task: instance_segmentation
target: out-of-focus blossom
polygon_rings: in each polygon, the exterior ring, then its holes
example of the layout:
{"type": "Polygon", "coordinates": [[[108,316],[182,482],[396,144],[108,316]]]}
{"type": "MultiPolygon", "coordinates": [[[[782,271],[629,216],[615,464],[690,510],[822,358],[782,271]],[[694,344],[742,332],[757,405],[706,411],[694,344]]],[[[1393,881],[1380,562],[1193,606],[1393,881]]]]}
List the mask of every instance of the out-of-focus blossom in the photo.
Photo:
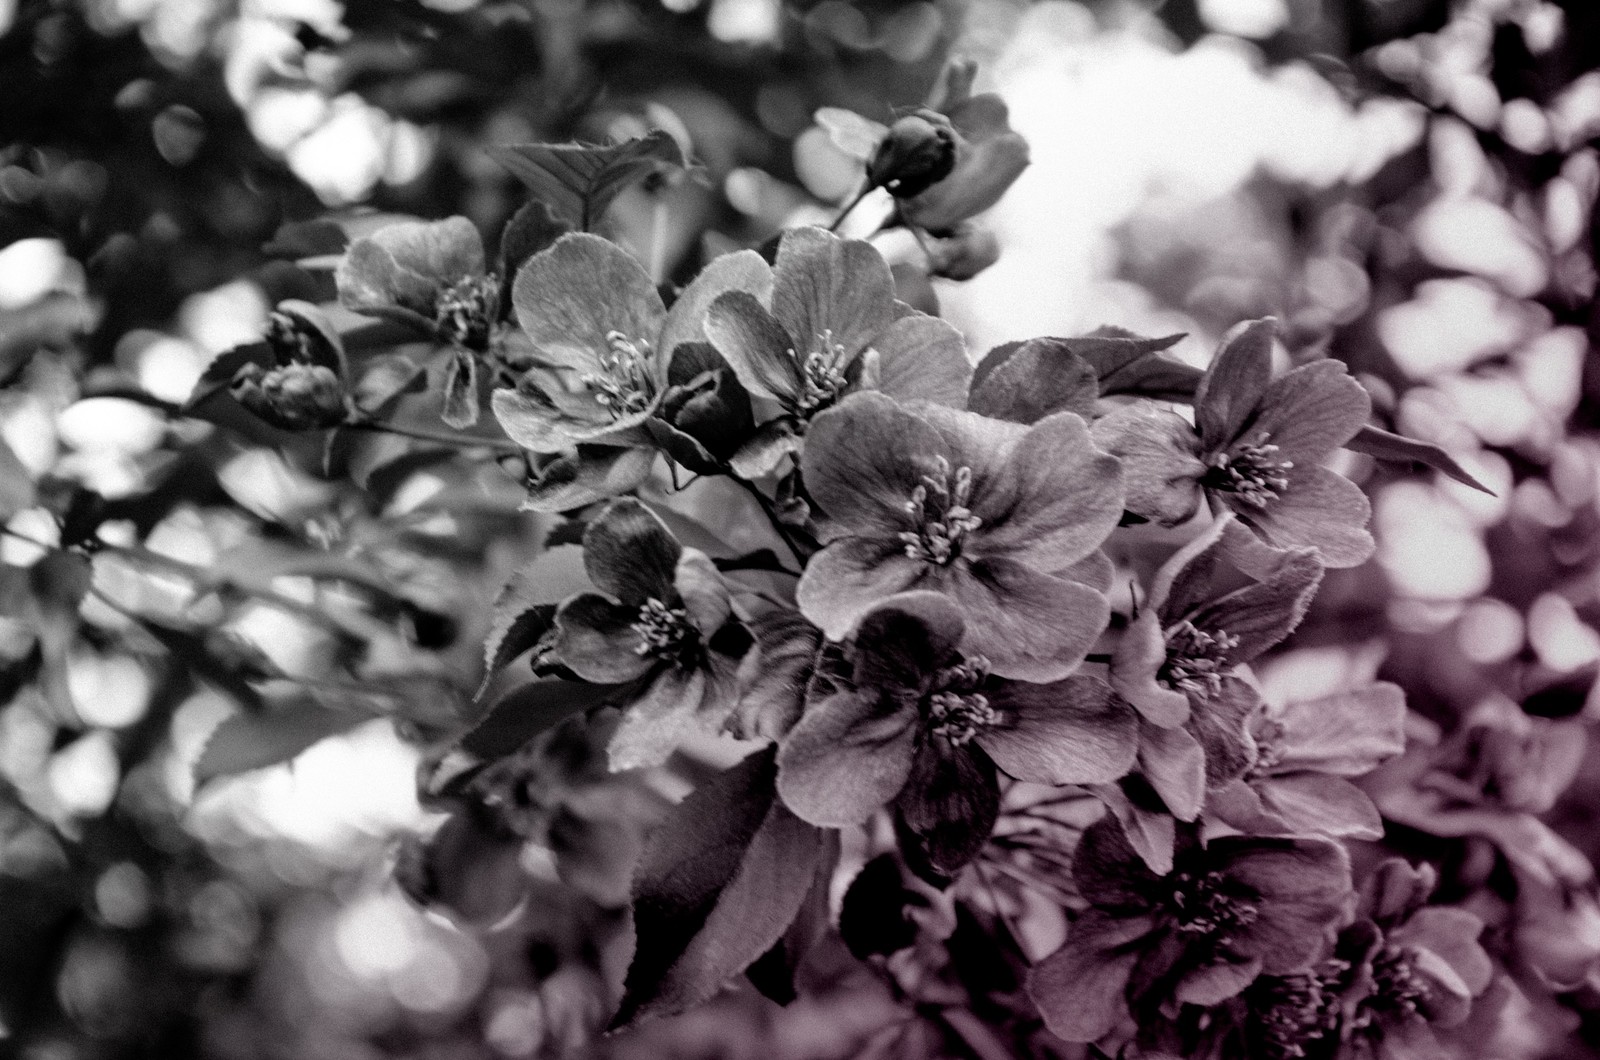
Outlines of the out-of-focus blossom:
{"type": "Polygon", "coordinates": [[[262,419],[284,430],[301,431],[332,427],[344,422],[353,411],[347,391],[345,352],[341,340],[325,315],[312,304],[290,300],[280,304],[269,318],[265,338],[275,362],[270,368],[250,361],[239,368],[230,383],[230,391],[238,402],[262,419]]]}
{"type": "Polygon", "coordinates": [[[1332,955],[1313,970],[1290,977],[1263,977],[1245,995],[1247,1037],[1255,1054],[1274,1060],[1291,1057],[1391,1060],[1425,1060],[1442,1055],[1434,1030],[1456,1026],[1468,1019],[1475,998],[1485,992],[1494,973],[1490,959],[1478,941],[1484,922],[1465,909],[1425,905],[1437,878],[1430,866],[1417,870],[1396,858],[1380,864],[1363,888],[1356,919],[1341,931],[1332,955]]]}
{"type": "Polygon", "coordinates": [[[1252,719],[1251,729],[1257,757],[1242,776],[1208,796],[1208,812],[1217,819],[1248,832],[1275,834],[1314,834],[1374,840],[1383,836],[1382,821],[1370,798],[1351,782],[1404,750],[1405,696],[1397,685],[1381,682],[1364,689],[1284,705],[1268,704],[1252,719]]]}
{"type": "Polygon", "coordinates": [[[1187,836],[1171,873],[1161,877],[1149,870],[1112,820],[1104,820],[1087,830],[1074,857],[1073,879],[1089,907],[1073,922],[1064,946],[1035,966],[1026,987],[1049,1028],[1067,1041],[1094,1042],[1131,1016],[1139,1024],[1186,1004],[1212,1006],[1237,995],[1262,974],[1285,976],[1307,971],[1320,956],[1351,895],[1348,857],[1340,845],[1321,839],[1224,837],[1203,846],[1187,836]]]}

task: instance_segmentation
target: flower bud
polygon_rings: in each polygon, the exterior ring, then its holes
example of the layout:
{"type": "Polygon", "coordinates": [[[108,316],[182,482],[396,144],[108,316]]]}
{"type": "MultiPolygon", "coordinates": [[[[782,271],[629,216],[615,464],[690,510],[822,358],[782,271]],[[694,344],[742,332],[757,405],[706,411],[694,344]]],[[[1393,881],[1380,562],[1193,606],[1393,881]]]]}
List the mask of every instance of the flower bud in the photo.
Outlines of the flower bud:
{"type": "Polygon", "coordinates": [[[955,131],[944,116],[932,111],[924,110],[897,120],[884,136],[868,166],[867,175],[873,186],[882,186],[898,199],[917,196],[949,175],[956,163],[955,131]]]}
{"type": "Polygon", "coordinates": [[[297,363],[323,366],[338,375],[343,375],[345,357],[342,345],[337,333],[320,309],[310,303],[296,300],[285,300],[269,315],[263,336],[278,365],[297,363]]]}
{"type": "Polygon", "coordinates": [[[993,206],[1030,163],[1029,145],[1021,135],[1010,128],[1007,109],[998,96],[988,92],[968,99],[952,109],[948,121],[953,133],[954,163],[943,178],[926,186],[921,192],[901,199],[900,214],[907,223],[934,233],[950,232],[963,221],[993,206]]]}
{"type": "Polygon", "coordinates": [[[347,412],[343,383],[334,371],[321,365],[295,362],[266,369],[254,362],[242,366],[233,378],[229,388],[237,401],[263,420],[284,430],[301,431],[335,426],[346,420],[347,412]]]}

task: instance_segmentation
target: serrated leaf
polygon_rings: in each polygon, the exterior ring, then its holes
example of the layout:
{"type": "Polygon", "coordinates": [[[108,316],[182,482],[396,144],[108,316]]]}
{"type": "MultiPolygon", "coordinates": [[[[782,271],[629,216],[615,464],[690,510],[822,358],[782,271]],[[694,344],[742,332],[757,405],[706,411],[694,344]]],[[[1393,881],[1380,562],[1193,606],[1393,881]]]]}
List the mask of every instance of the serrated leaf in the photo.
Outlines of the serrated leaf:
{"type": "Polygon", "coordinates": [[[366,715],[326,709],[308,702],[273,711],[236,714],[224,720],[209,737],[194,768],[194,777],[197,784],[286,762],[323,739],[348,730],[368,719],[366,715]]]}
{"type": "Polygon", "coordinates": [[[477,693],[480,697],[497,671],[535,644],[549,628],[556,606],[567,597],[593,588],[584,569],[581,544],[568,544],[548,548],[517,572],[504,587],[494,603],[492,625],[485,642],[485,675],[477,693]]]}
{"type": "Polygon", "coordinates": [[[577,143],[510,145],[489,148],[489,154],[529,188],[536,199],[548,204],[553,214],[587,232],[619,193],[628,186],[663,167],[682,168],[687,164],[681,148],[670,134],[658,129],[643,137],[607,146],[577,143]]]}
{"type": "Polygon", "coordinates": [[[1369,425],[1363,427],[1345,446],[1351,450],[1367,454],[1381,460],[1403,463],[1422,463],[1469,487],[1493,496],[1493,492],[1463,468],[1452,455],[1437,445],[1410,438],[1369,425]]]}
{"type": "Polygon", "coordinates": [[[1159,400],[1189,401],[1201,375],[1201,370],[1157,355],[1185,337],[1181,334],[1147,339],[1116,328],[1104,328],[1091,335],[1069,338],[1044,338],[1002,344],[992,349],[976,366],[970,390],[975,396],[1002,384],[1015,388],[1025,366],[1017,358],[1035,357],[1042,370],[1032,377],[1036,387],[1055,390],[1065,385],[1052,374],[1061,365],[1087,364],[1096,382],[1098,397],[1119,394],[1143,396],[1159,400]]]}
{"type": "Polygon", "coordinates": [[[1025,342],[1000,364],[986,374],[981,385],[972,386],[969,398],[969,410],[983,415],[1022,424],[1032,424],[1053,413],[1067,411],[1075,413],[1087,420],[1092,418],[1095,402],[1099,394],[1095,369],[1074,351],[1067,340],[1043,338],[1025,342]]]}
{"type": "Polygon", "coordinates": [[[703,785],[680,803],[651,837],[634,880],[634,918],[638,944],[626,980],[624,1001],[611,1027],[628,1026],[646,1018],[680,1012],[713,996],[731,979],[746,970],[784,936],[805,901],[828,847],[823,831],[798,819],[774,798],[775,748],[765,748],[703,785]]]}
{"type": "Polygon", "coordinates": [[[502,276],[504,280],[502,305],[510,306],[510,285],[514,274],[529,258],[553,244],[557,238],[573,229],[571,224],[556,217],[548,203],[534,199],[517,210],[502,230],[500,251],[502,276]]]}

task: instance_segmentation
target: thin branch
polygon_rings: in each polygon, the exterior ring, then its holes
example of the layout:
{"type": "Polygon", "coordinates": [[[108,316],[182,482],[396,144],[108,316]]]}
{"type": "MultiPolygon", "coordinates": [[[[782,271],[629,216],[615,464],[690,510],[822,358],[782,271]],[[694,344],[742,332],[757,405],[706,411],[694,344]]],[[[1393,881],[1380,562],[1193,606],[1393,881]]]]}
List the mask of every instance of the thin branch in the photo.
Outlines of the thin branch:
{"type": "Polygon", "coordinates": [[[758,502],[773,528],[800,566],[804,567],[806,560],[801,550],[789,535],[788,529],[779,517],[771,500],[754,484],[735,475],[732,480],[737,483],[758,502]]]}

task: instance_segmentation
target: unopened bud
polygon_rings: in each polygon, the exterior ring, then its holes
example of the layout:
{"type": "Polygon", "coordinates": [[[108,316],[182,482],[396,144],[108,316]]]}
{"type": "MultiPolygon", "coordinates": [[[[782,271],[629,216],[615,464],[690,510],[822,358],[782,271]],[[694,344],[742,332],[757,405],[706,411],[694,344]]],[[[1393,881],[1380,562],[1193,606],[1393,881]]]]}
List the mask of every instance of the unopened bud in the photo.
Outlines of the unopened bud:
{"type": "Polygon", "coordinates": [[[283,430],[299,431],[333,427],[345,421],[347,412],[343,383],[334,371],[321,365],[295,362],[266,369],[255,363],[244,364],[234,376],[229,388],[237,401],[261,419],[283,430]]]}
{"type": "Polygon", "coordinates": [[[899,119],[890,127],[869,164],[867,174],[873,186],[882,186],[898,199],[920,194],[950,174],[956,163],[955,133],[946,117],[931,111],[922,111],[899,119]]]}

